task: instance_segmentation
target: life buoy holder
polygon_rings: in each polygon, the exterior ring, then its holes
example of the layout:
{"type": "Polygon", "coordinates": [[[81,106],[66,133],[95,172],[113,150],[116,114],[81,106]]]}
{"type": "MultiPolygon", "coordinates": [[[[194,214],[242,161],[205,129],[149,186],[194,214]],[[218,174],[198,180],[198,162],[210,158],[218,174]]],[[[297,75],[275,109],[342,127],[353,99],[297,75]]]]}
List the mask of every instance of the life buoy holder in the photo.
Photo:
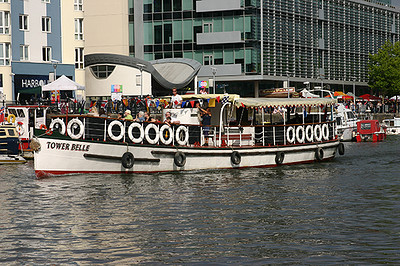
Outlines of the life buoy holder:
{"type": "Polygon", "coordinates": [[[110,138],[115,141],[119,141],[124,137],[125,133],[125,128],[123,124],[119,121],[117,120],[113,120],[109,125],[107,131],[110,138]],[[116,136],[113,132],[112,129],[114,125],[117,125],[120,129],[120,134],[116,136]]]}
{"type": "Polygon", "coordinates": [[[324,153],[323,149],[319,147],[319,149],[318,147],[315,151],[315,159],[318,161],[322,161],[324,157],[324,153]]]}
{"type": "Polygon", "coordinates": [[[296,129],[296,139],[298,143],[304,143],[305,141],[305,131],[303,126],[298,126],[296,129]],[[301,138],[300,136],[301,134],[301,138]]]}
{"type": "Polygon", "coordinates": [[[291,144],[295,142],[296,135],[295,132],[294,128],[291,126],[287,128],[286,135],[287,142],[291,144]]]}
{"type": "Polygon", "coordinates": [[[144,134],[144,130],[141,124],[134,122],[133,124],[132,122],[128,128],[128,136],[131,141],[136,144],[138,144],[142,142],[144,138],[145,132],[144,134]],[[134,128],[138,128],[140,133],[139,137],[137,138],[135,138],[133,134],[133,130],[134,128]]]}
{"type": "Polygon", "coordinates": [[[157,141],[158,143],[160,137],[159,135],[159,131],[158,127],[154,124],[148,124],[145,129],[145,137],[148,143],[153,144],[157,144],[157,141]],[[151,138],[149,134],[149,132],[152,128],[155,132],[155,136],[154,139],[151,138]]]}
{"type": "Polygon", "coordinates": [[[165,124],[160,128],[160,141],[165,145],[170,145],[172,143],[173,139],[173,133],[172,129],[169,125],[165,124]],[[164,131],[166,132],[165,137],[164,135],[164,131]]]}
{"type": "Polygon", "coordinates": [[[188,128],[184,126],[179,126],[177,130],[176,131],[176,140],[178,144],[184,146],[182,145],[187,145],[189,139],[189,135],[188,128]],[[184,139],[181,138],[181,131],[183,130],[185,135],[184,134],[184,139]]]}
{"type": "Polygon", "coordinates": [[[47,129],[46,125],[42,124],[41,124],[39,128],[39,129],[43,130],[47,130],[47,129]]]}
{"type": "Polygon", "coordinates": [[[58,132],[63,135],[64,135],[66,131],[66,126],[63,120],[59,118],[57,118],[53,120],[52,121],[50,124],[49,128],[53,131],[55,130],[55,127],[58,123],[61,127],[61,130],[58,132]]]}
{"type": "Polygon", "coordinates": [[[345,153],[345,149],[344,144],[340,142],[337,148],[338,150],[339,155],[344,155],[345,153]]]}
{"type": "Polygon", "coordinates": [[[322,139],[322,130],[320,125],[315,125],[314,130],[314,136],[316,141],[321,141],[322,139]]]}
{"type": "Polygon", "coordinates": [[[314,133],[312,125],[308,125],[305,130],[306,141],[307,140],[309,142],[313,142],[314,137],[314,133]]]}
{"type": "Polygon", "coordinates": [[[122,157],[121,160],[122,166],[125,168],[129,169],[133,167],[134,163],[134,157],[132,153],[130,152],[125,152],[122,157]]]}
{"type": "Polygon", "coordinates": [[[327,124],[323,124],[322,127],[322,135],[324,140],[329,140],[329,128],[327,124]]]}
{"type": "Polygon", "coordinates": [[[9,114],[7,118],[7,122],[10,123],[15,123],[16,120],[16,116],[13,114],[9,114]]]}
{"type": "Polygon", "coordinates": [[[186,157],[185,153],[179,151],[175,153],[174,158],[174,164],[179,167],[183,167],[186,163],[186,157]]]}
{"type": "Polygon", "coordinates": [[[73,118],[75,119],[70,120],[67,125],[67,130],[68,136],[69,136],[73,139],[78,139],[82,137],[84,133],[84,126],[82,122],[77,118],[73,118]],[[79,127],[79,131],[78,134],[75,134],[73,129],[77,128],[78,127],[79,127]]]}
{"type": "Polygon", "coordinates": [[[233,151],[231,155],[231,163],[234,165],[239,165],[241,162],[241,156],[239,152],[237,151],[233,151]]]}
{"type": "Polygon", "coordinates": [[[275,162],[277,165],[281,165],[283,162],[285,157],[285,153],[281,151],[278,151],[276,154],[275,158],[275,162]]]}

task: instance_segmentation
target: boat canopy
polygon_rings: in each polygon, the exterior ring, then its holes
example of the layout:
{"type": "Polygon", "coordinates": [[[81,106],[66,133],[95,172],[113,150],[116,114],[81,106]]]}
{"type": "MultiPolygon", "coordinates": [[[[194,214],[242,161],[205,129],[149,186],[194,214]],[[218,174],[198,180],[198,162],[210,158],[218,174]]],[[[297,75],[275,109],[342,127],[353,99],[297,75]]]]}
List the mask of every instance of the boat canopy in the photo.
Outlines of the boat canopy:
{"type": "Polygon", "coordinates": [[[240,98],[235,100],[236,107],[246,107],[255,108],[253,107],[259,108],[272,107],[301,106],[308,106],[329,105],[336,104],[338,100],[329,98],[240,98]]]}
{"type": "MultiPolygon", "coordinates": [[[[184,95],[179,95],[181,96],[183,100],[192,100],[201,99],[205,100],[210,99],[215,99],[220,98],[221,100],[226,96],[230,97],[229,98],[229,101],[232,102],[236,99],[240,98],[240,96],[236,94],[188,94],[184,95]]],[[[161,97],[165,99],[169,99],[172,97],[170,96],[164,96],[166,97],[161,97]]]]}

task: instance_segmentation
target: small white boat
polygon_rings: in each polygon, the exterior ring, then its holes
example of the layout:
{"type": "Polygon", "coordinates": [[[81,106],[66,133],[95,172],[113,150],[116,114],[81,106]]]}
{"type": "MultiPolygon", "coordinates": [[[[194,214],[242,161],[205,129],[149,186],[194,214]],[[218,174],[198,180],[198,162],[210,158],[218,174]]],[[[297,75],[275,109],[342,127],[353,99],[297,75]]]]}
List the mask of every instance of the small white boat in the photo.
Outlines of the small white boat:
{"type": "MultiPolygon", "coordinates": [[[[270,167],[320,161],[333,159],[337,152],[344,154],[344,146],[337,138],[335,121],[330,119],[334,115],[311,115],[305,116],[305,109],[321,110],[324,106],[326,111],[332,112],[332,106],[337,101],[333,99],[302,99],[242,98],[225,96],[227,101],[218,102],[211,109],[211,125],[201,125],[197,117],[198,108],[183,108],[163,111],[173,111],[174,120],[181,122],[175,124],[138,122],[90,116],[54,116],[48,127],[52,132],[35,129],[36,136],[32,142],[36,146],[34,156],[34,166],[37,177],[47,177],[57,175],[80,173],[143,173],[166,172],[211,169],[222,169],[260,167],[270,167]]],[[[192,95],[193,101],[207,98],[222,99],[225,95],[192,95]]]]}
{"type": "Polygon", "coordinates": [[[400,135],[400,118],[393,117],[395,118],[391,119],[387,119],[383,120],[381,124],[386,130],[386,134],[389,135],[400,135]]]}
{"type": "Polygon", "coordinates": [[[356,117],[356,116],[354,112],[348,108],[347,108],[342,104],[338,104],[337,108],[334,114],[334,116],[336,120],[337,126],[337,133],[341,141],[351,141],[355,138],[357,131],[357,122],[361,121],[356,117]]]}
{"type": "Polygon", "coordinates": [[[0,125],[0,164],[9,164],[24,163],[27,161],[19,155],[19,150],[18,148],[20,144],[16,127],[13,125],[2,124],[4,125],[0,125]]]}

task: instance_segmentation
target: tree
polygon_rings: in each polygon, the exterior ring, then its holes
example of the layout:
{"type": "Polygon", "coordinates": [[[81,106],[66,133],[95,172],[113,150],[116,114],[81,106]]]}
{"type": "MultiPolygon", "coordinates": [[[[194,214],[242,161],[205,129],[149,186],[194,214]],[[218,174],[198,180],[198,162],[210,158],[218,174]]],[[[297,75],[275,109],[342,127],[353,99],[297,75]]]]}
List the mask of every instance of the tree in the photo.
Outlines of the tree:
{"type": "Polygon", "coordinates": [[[400,41],[393,44],[388,40],[378,51],[376,54],[370,54],[369,75],[369,80],[368,84],[376,91],[383,93],[385,95],[391,96],[400,94],[400,41]]]}

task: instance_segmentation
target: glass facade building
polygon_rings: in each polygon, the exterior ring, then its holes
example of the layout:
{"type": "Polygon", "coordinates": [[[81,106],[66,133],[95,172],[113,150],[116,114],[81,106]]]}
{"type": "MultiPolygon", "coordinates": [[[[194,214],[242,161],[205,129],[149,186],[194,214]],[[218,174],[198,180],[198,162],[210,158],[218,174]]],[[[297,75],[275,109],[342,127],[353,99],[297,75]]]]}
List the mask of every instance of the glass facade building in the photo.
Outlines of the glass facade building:
{"type": "Polygon", "coordinates": [[[400,10],[392,6],[390,0],[282,0],[278,1],[264,0],[129,0],[130,32],[130,55],[150,61],[167,58],[185,58],[194,59],[204,65],[198,76],[210,76],[210,66],[217,68],[217,79],[236,84],[254,82],[254,87],[261,87],[268,83],[272,86],[283,86],[286,80],[300,84],[307,81],[314,83],[323,82],[332,86],[350,85],[356,80],[358,86],[366,86],[368,81],[368,68],[369,54],[374,53],[388,40],[395,42],[399,40],[400,24],[400,10]]]}

